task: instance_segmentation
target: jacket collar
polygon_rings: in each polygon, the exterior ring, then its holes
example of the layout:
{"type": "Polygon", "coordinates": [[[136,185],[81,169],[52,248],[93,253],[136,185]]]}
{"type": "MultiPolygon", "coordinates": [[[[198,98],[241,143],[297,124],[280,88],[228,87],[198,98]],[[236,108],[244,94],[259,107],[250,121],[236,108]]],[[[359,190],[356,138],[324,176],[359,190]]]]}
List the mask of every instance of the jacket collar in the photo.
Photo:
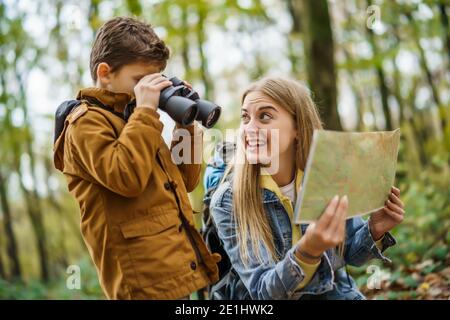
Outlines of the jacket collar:
{"type": "MultiPolygon", "coordinates": [[[[280,200],[284,198],[284,196],[281,192],[280,188],[277,184],[273,179],[271,175],[266,172],[263,167],[262,172],[260,176],[260,187],[268,190],[276,194],[277,196],[280,200]]],[[[295,178],[296,190],[299,190],[303,176],[303,171],[299,169],[298,168],[295,178]]]]}
{"type": "Polygon", "coordinates": [[[127,104],[131,102],[132,98],[131,94],[119,92],[113,92],[105,89],[94,87],[89,88],[85,88],[80,90],[77,95],[77,100],[81,100],[83,99],[88,100],[94,98],[105,106],[111,108],[116,112],[123,113],[125,108],[127,104]]]}
{"type": "MultiPolygon", "coordinates": [[[[295,218],[294,205],[288,197],[282,194],[280,188],[277,184],[273,179],[271,175],[264,171],[263,170],[260,179],[260,185],[261,187],[270,191],[275,194],[278,199],[286,211],[289,217],[291,223],[292,237],[291,244],[294,245],[300,238],[302,233],[299,226],[296,226],[294,220],[295,218]]],[[[303,171],[298,169],[296,173],[295,179],[295,183],[297,192],[298,192],[303,176],[303,171]]],[[[267,199],[264,195],[264,203],[267,199]]]]}

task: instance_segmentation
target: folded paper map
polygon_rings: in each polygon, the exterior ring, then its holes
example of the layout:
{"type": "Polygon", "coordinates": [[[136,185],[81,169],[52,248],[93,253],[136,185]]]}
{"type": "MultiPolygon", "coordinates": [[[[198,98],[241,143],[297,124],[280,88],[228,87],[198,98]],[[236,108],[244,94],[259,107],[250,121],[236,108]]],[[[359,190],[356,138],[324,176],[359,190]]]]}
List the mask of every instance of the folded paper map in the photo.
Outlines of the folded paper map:
{"type": "Polygon", "coordinates": [[[400,129],[392,131],[374,132],[342,132],[323,130],[314,130],[312,143],[295,208],[295,220],[296,224],[317,220],[323,212],[327,205],[334,195],[342,196],[347,195],[349,199],[348,218],[369,213],[383,207],[393,185],[395,176],[400,134],[400,129]]]}

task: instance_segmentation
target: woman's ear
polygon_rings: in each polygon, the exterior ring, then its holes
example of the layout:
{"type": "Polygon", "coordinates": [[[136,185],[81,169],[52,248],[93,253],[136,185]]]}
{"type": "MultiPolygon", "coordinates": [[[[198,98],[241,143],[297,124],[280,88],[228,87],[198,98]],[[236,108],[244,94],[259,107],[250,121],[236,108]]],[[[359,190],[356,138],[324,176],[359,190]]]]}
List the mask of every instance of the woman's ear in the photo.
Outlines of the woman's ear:
{"type": "Polygon", "coordinates": [[[294,140],[297,142],[299,142],[299,134],[297,129],[295,129],[293,133],[294,135],[294,140]]]}
{"type": "Polygon", "coordinates": [[[101,87],[105,88],[110,84],[111,78],[111,68],[107,63],[103,62],[101,63],[99,63],[97,67],[97,82],[100,86],[101,87]]]}

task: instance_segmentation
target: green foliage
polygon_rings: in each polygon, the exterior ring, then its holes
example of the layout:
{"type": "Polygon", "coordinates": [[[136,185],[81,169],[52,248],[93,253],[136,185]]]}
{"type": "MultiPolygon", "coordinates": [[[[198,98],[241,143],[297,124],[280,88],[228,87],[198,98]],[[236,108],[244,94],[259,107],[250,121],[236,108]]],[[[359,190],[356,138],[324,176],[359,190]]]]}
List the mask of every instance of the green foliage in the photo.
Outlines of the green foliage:
{"type": "MultiPolygon", "coordinates": [[[[366,266],[358,268],[350,268],[351,272],[357,279],[357,284],[369,297],[377,299],[421,299],[446,298],[450,292],[444,288],[449,288],[450,280],[449,269],[450,263],[450,184],[450,172],[448,166],[448,154],[442,151],[433,155],[431,165],[417,172],[415,167],[403,162],[399,163],[406,175],[399,179],[398,184],[402,192],[401,197],[405,204],[405,221],[391,232],[397,240],[397,245],[388,249],[385,253],[392,261],[392,265],[383,265],[377,261],[368,263],[377,265],[390,275],[383,281],[381,290],[370,290],[366,288],[367,281],[371,274],[366,272],[366,266]]],[[[403,145],[404,152],[410,152],[403,145]]]]}
{"type": "Polygon", "coordinates": [[[10,282],[0,279],[0,299],[36,300],[82,300],[105,299],[99,284],[96,271],[91,262],[89,257],[86,256],[78,262],[81,272],[81,289],[68,289],[66,283],[68,275],[64,270],[60,270],[59,275],[49,283],[43,283],[37,280],[32,280],[25,282],[10,282]]]}

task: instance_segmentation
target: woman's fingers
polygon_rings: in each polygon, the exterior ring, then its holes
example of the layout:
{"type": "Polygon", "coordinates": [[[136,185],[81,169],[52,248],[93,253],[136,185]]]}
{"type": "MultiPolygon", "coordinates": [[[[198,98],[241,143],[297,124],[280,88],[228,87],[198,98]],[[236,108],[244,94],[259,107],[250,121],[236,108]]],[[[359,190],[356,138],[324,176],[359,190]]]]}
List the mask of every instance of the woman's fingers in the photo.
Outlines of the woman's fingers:
{"type": "Polygon", "coordinates": [[[395,212],[403,215],[405,211],[399,206],[398,205],[393,203],[392,201],[388,200],[387,199],[386,204],[388,207],[390,209],[395,212]]]}
{"type": "Polygon", "coordinates": [[[402,208],[404,208],[404,204],[400,199],[399,197],[392,193],[391,193],[389,197],[389,198],[392,202],[396,204],[402,208]]]}
{"type": "Polygon", "coordinates": [[[349,197],[345,196],[340,199],[340,200],[338,205],[334,216],[332,221],[328,227],[327,229],[333,233],[331,234],[336,234],[339,230],[340,227],[343,223],[345,221],[348,207],[348,198],[349,197]]]}
{"type": "Polygon", "coordinates": [[[340,224],[338,229],[337,232],[340,238],[339,237],[339,242],[340,242],[344,241],[345,237],[346,227],[346,219],[347,213],[345,213],[344,218],[341,224],[340,224]]]}
{"type": "Polygon", "coordinates": [[[316,226],[319,231],[321,230],[325,230],[331,222],[332,221],[339,202],[339,198],[336,194],[332,199],[317,222],[316,226]]]}
{"type": "Polygon", "coordinates": [[[347,210],[345,210],[341,216],[339,223],[336,228],[336,229],[333,230],[333,236],[336,242],[336,245],[344,241],[345,237],[345,227],[347,214],[347,210]]]}
{"type": "Polygon", "coordinates": [[[335,234],[338,238],[337,237],[337,242],[340,243],[345,239],[345,230],[346,222],[348,207],[348,199],[346,195],[345,197],[346,201],[345,199],[344,207],[341,214],[339,223],[337,229],[335,230],[335,234]]]}
{"type": "Polygon", "coordinates": [[[385,207],[384,210],[385,213],[392,217],[395,221],[399,223],[402,222],[404,218],[403,214],[398,213],[392,210],[387,207],[385,207]]]}
{"type": "Polygon", "coordinates": [[[392,185],[391,190],[396,196],[400,196],[400,189],[394,186],[393,187],[392,185]]]}
{"type": "Polygon", "coordinates": [[[336,246],[338,244],[343,241],[345,232],[345,224],[348,205],[348,199],[346,195],[339,200],[339,196],[335,196],[329,203],[327,207],[318,221],[316,221],[311,233],[312,241],[323,251],[336,246]]]}

